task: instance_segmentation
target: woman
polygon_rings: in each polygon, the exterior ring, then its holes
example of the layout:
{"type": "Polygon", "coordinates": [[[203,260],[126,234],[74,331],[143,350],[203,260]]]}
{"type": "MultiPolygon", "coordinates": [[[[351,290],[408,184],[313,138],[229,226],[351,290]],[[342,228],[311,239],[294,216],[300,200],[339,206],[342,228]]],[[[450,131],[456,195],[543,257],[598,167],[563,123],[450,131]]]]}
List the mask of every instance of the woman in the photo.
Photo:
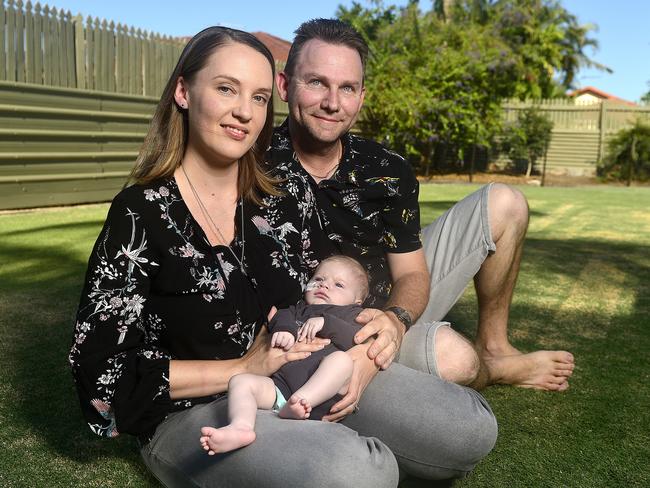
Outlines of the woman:
{"type": "Polygon", "coordinates": [[[296,302],[316,260],[313,196],[301,176],[290,174],[281,194],[259,167],[272,130],[273,56],[252,34],[214,26],[196,35],[186,46],[165,89],[132,175],[135,184],[121,192],[113,201],[103,229],[92,252],[78,314],[70,360],[84,413],[94,433],[110,437],[123,433],[137,435],[145,465],[167,486],[298,486],[308,484],[328,486],[396,486],[397,467],[393,454],[379,441],[364,438],[340,425],[279,419],[268,412],[258,414],[258,442],[226,456],[208,457],[199,444],[200,426],[227,424],[225,394],[230,378],[239,373],[272,374],[285,363],[302,359],[325,344],[299,344],[287,352],[271,347],[263,325],[271,305],[281,307],[296,302]]]}

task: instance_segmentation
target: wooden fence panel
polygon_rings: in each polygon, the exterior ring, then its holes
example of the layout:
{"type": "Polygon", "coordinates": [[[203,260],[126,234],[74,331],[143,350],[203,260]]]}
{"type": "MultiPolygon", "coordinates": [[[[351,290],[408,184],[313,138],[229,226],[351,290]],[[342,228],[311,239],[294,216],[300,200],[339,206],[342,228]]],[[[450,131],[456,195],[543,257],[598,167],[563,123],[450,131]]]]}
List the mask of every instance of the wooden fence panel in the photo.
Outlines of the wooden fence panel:
{"type": "MultiPolygon", "coordinates": [[[[638,119],[650,121],[650,106],[634,106],[608,101],[596,104],[574,105],[572,100],[549,101],[541,100],[528,102],[510,101],[504,104],[504,119],[508,122],[514,121],[520,111],[533,105],[541,110],[554,124],[552,137],[547,156],[547,169],[551,172],[573,175],[594,175],[596,170],[596,165],[606,154],[608,140],[619,131],[630,126],[638,119]]],[[[501,155],[496,164],[507,164],[507,157],[501,155]]]]}
{"type": "Polygon", "coordinates": [[[99,19],[88,17],[85,21],[80,15],[72,16],[71,12],[38,3],[32,4],[31,0],[0,0],[0,80],[13,81],[142,95],[159,95],[165,82],[160,79],[162,73],[166,76],[172,69],[183,46],[182,41],[99,19]]]}

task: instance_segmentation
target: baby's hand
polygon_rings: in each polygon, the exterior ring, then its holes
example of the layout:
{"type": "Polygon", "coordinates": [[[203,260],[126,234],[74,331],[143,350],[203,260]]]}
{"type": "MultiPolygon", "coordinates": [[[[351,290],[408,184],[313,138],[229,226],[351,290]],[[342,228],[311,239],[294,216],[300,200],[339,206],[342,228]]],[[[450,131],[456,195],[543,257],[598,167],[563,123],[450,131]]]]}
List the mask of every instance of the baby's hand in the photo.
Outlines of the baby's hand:
{"type": "Polygon", "coordinates": [[[298,332],[298,341],[305,339],[307,343],[308,343],[315,339],[317,333],[323,328],[324,324],[324,317],[313,317],[305,321],[301,327],[298,332]]]}
{"type": "Polygon", "coordinates": [[[290,332],[284,331],[275,332],[272,337],[271,342],[271,346],[281,348],[285,350],[289,350],[293,346],[295,341],[294,336],[290,332]]]}

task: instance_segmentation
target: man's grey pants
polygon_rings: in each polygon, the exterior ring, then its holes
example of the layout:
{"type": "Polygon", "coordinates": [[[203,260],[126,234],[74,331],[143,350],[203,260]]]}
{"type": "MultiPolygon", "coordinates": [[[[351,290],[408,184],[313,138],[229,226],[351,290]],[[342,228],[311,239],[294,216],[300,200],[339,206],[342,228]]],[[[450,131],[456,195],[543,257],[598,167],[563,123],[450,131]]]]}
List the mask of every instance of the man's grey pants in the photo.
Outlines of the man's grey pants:
{"type": "Polygon", "coordinates": [[[489,252],[494,250],[487,219],[487,202],[489,187],[484,187],[457,204],[423,231],[423,240],[428,263],[432,273],[432,293],[425,315],[405,336],[398,362],[378,374],[365,391],[359,404],[359,412],[348,416],[339,424],[281,419],[271,411],[258,411],[255,442],[247,447],[225,454],[208,456],[199,444],[200,428],[204,426],[223,426],[227,424],[227,402],[223,399],[170,415],[158,428],[153,439],[140,449],[145,463],[161,482],[168,487],[304,487],[397,487],[400,473],[428,479],[441,479],[464,476],[490,451],[496,442],[497,426],[495,418],[483,397],[472,389],[444,381],[437,376],[433,347],[436,332],[444,316],[461,294],[489,252]]]}

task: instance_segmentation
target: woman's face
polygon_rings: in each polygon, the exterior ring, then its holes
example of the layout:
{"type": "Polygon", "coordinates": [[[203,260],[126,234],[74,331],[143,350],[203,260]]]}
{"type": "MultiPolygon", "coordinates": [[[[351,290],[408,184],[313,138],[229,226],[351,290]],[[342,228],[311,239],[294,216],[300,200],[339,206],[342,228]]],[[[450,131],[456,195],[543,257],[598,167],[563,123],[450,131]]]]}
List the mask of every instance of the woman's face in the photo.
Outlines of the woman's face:
{"type": "Polygon", "coordinates": [[[205,65],[189,83],[180,78],[177,84],[175,97],[178,104],[187,108],[188,112],[189,130],[187,151],[211,164],[226,165],[238,160],[252,147],[265,124],[268,104],[272,94],[273,78],[272,69],[266,57],[249,46],[237,43],[231,43],[220,47],[210,55],[205,65]]]}

